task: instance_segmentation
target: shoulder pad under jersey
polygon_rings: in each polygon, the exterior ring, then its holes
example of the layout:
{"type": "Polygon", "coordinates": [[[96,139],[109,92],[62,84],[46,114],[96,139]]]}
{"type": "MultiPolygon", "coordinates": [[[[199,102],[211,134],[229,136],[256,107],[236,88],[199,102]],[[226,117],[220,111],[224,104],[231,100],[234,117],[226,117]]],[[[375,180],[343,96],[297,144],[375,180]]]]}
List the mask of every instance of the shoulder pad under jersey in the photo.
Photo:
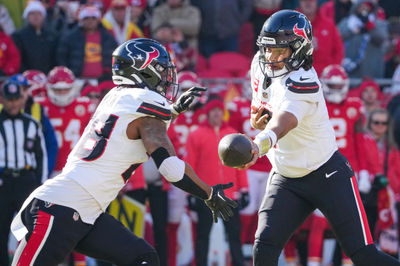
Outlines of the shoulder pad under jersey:
{"type": "Polygon", "coordinates": [[[315,70],[312,69],[308,71],[304,71],[303,69],[299,69],[301,70],[291,72],[285,82],[285,86],[286,86],[288,90],[294,93],[305,94],[310,94],[317,93],[320,89],[320,83],[316,74],[315,70]]]}
{"type": "Polygon", "coordinates": [[[162,120],[167,121],[171,120],[172,116],[171,110],[168,101],[164,97],[157,93],[153,91],[147,90],[141,90],[138,94],[136,99],[139,103],[138,108],[137,106],[136,112],[140,114],[145,115],[153,116],[162,120]]]}
{"type": "Polygon", "coordinates": [[[295,100],[310,102],[317,102],[323,100],[323,97],[321,88],[321,84],[314,69],[307,71],[301,70],[295,71],[290,73],[286,80],[283,81],[286,88],[285,91],[285,98],[289,100],[295,100]]]}

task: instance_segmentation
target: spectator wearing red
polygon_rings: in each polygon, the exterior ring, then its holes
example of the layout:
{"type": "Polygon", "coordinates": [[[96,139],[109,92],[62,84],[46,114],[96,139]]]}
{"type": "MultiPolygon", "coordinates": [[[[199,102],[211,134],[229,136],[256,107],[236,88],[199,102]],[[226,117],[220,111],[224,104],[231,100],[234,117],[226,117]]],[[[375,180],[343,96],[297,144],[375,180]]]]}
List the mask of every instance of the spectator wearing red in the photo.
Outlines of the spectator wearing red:
{"type": "MultiPolygon", "coordinates": [[[[232,133],[236,133],[236,131],[223,122],[224,108],[223,102],[218,99],[213,99],[206,104],[204,108],[207,115],[207,121],[198,128],[189,134],[187,142],[187,161],[193,168],[204,182],[210,182],[210,184],[216,184],[220,182],[234,182],[234,186],[225,191],[226,195],[236,200],[240,200],[242,195],[245,195],[248,191],[246,172],[233,168],[223,166],[218,156],[218,142],[226,135],[232,133]]],[[[195,198],[191,198],[189,207],[196,212],[198,216],[198,221],[196,227],[196,244],[195,253],[197,266],[206,266],[207,262],[209,245],[209,237],[213,221],[211,213],[200,199],[195,198]]],[[[228,241],[232,258],[232,265],[236,266],[245,264],[242,252],[240,239],[241,227],[238,207],[233,210],[233,215],[229,221],[224,221],[225,230],[228,237],[228,241]]]]}
{"type": "Polygon", "coordinates": [[[102,20],[102,24],[114,37],[119,45],[126,41],[130,39],[139,38],[144,37],[144,36],[140,28],[130,20],[130,16],[128,0],[112,0],[110,8],[105,14],[102,20]]]}
{"type": "Polygon", "coordinates": [[[10,76],[15,74],[19,72],[20,66],[21,61],[20,54],[11,37],[4,32],[2,27],[0,25],[0,76],[10,76]]]}
{"type": "Polygon", "coordinates": [[[60,43],[57,50],[57,63],[60,65],[67,66],[73,72],[76,77],[87,78],[111,79],[111,59],[113,50],[118,46],[113,36],[104,28],[100,22],[101,14],[100,10],[96,6],[86,5],[80,9],[78,16],[79,26],[70,31],[66,32],[61,39],[60,43]]]}
{"type": "Polygon", "coordinates": [[[321,74],[323,69],[327,66],[333,64],[341,64],[344,54],[343,42],[338,30],[333,22],[321,14],[318,8],[318,0],[300,0],[299,5],[300,11],[305,14],[312,24],[313,30],[313,38],[312,43],[314,51],[313,52],[313,57],[314,61],[313,65],[318,74],[321,74]]]}
{"type": "Polygon", "coordinates": [[[372,233],[375,232],[375,236],[381,250],[395,257],[398,257],[398,246],[399,244],[396,212],[392,211],[396,207],[399,212],[400,200],[400,167],[400,155],[399,150],[394,141],[391,128],[392,124],[388,111],[384,109],[376,109],[371,112],[367,123],[368,135],[365,136],[366,153],[368,160],[368,166],[371,173],[371,188],[369,193],[366,198],[366,210],[372,233]]]}
{"type": "Polygon", "coordinates": [[[371,112],[372,111],[381,107],[382,105],[381,99],[382,100],[383,99],[383,95],[380,89],[378,84],[372,79],[368,78],[366,78],[361,84],[358,89],[358,95],[361,99],[363,103],[363,105],[365,109],[365,114],[367,118],[371,112]]]}
{"type": "Polygon", "coordinates": [[[389,183],[395,194],[396,201],[400,203],[400,168],[398,167],[400,164],[400,155],[398,147],[394,144],[392,133],[390,129],[390,116],[387,110],[383,109],[376,109],[371,112],[367,124],[368,135],[365,137],[366,141],[368,164],[369,169],[373,176],[379,175],[383,175],[387,176],[389,183]]]}

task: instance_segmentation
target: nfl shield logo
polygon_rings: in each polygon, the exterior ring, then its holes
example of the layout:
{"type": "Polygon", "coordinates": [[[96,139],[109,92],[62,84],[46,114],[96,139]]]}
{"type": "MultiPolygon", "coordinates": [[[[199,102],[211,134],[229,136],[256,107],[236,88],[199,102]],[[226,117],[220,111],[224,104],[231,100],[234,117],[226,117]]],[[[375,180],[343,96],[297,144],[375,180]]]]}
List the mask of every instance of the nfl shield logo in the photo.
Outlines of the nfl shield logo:
{"type": "Polygon", "coordinates": [[[76,212],[74,212],[73,216],[73,220],[76,221],[78,221],[79,217],[79,214],[76,212]]]}
{"type": "Polygon", "coordinates": [[[44,204],[45,208],[49,208],[55,204],[47,201],[45,201],[45,206],[44,204]]]}
{"type": "Polygon", "coordinates": [[[13,84],[11,84],[10,83],[9,88],[10,93],[15,94],[17,91],[17,86],[13,84]]]}

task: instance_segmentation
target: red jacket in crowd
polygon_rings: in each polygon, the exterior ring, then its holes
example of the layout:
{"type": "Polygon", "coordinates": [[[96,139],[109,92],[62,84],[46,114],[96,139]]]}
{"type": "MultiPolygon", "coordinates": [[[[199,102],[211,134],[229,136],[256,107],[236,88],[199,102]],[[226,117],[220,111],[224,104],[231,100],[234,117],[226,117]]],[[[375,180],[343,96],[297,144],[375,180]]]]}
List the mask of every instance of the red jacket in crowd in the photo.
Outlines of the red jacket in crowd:
{"type": "Polygon", "coordinates": [[[368,171],[373,175],[380,174],[384,174],[385,162],[387,159],[387,176],[389,184],[395,195],[396,201],[400,201],[400,151],[394,147],[390,149],[386,159],[386,147],[380,150],[376,141],[371,135],[367,134],[365,136],[365,150],[369,152],[366,153],[367,159],[368,171]]]}
{"type": "Polygon", "coordinates": [[[187,155],[186,160],[193,168],[198,175],[203,181],[211,186],[215,185],[219,183],[223,184],[225,183],[234,182],[234,186],[226,191],[225,189],[225,193],[229,198],[238,199],[240,195],[234,192],[248,191],[247,176],[246,171],[242,171],[234,168],[223,166],[218,155],[218,145],[220,140],[227,134],[236,133],[235,130],[224,123],[217,133],[207,122],[195,130],[190,133],[187,140],[187,155]]]}
{"type": "Polygon", "coordinates": [[[12,39],[12,38],[2,31],[0,31],[0,69],[3,73],[4,74],[9,76],[18,73],[20,69],[20,65],[21,61],[20,54],[12,39]]]}
{"type": "Polygon", "coordinates": [[[342,39],[339,32],[336,27],[332,20],[321,15],[320,11],[312,22],[313,31],[313,39],[312,41],[314,49],[313,55],[314,61],[313,65],[318,74],[321,74],[322,70],[327,66],[333,64],[337,64],[341,65],[344,55],[344,48],[342,39]]]}

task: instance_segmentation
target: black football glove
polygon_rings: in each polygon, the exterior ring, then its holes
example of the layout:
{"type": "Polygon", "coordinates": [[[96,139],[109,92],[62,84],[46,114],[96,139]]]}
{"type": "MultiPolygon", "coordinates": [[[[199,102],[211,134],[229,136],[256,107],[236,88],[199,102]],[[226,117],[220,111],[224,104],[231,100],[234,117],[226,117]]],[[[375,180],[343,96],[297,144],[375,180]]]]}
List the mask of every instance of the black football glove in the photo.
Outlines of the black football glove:
{"type": "Polygon", "coordinates": [[[206,205],[209,207],[212,213],[213,219],[215,223],[219,222],[217,218],[219,213],[223,219],[223,220],[227,221],[231,217],[233,216],[232,208],[236,208],[238,205],[236,202],[225,196],[224,191],[224,190],[232,187],[234,183],[230,182],[232,183],[223,184],[219,184],[212,187],[212,193],[209,199],[205,200],[206,205]]]}
{"type": "Polygon", "coordinates": [[[385,188],[388,184],[388,178],[386,176],[379,174],[377,174],[374,179],[372,186],[378,190],[378,191],[385,188]]]}
{"type": "Polygon", "coordinates": [[[207,88],[201,87],[193,87],[180,95],[180,96],[177,100],[172,106],[173,110],[178,114],[185,112],[193,101],[195,97],[201,97],[201,92],[203,92],[207,90],[207,88]]]}

